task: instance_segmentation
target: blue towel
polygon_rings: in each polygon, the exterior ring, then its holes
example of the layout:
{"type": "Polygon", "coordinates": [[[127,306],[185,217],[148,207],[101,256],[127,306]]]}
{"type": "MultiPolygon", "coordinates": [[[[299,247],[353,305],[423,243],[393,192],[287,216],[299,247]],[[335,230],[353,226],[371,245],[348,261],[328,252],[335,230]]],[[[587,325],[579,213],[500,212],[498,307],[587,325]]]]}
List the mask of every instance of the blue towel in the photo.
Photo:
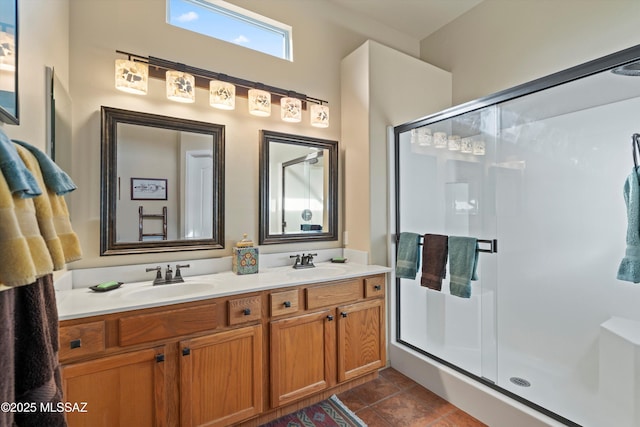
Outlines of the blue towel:
{"type": "Polygon", "coordinates": [[[478,280],[476,269],[478,261],[478,243],[476,238],[468,237],[450,236],[448,241],[449,257],[450,285],[450,294],[467,299],[471,296],[471,280],[478,280]]]}
{"type": "Polygon", "coordinates": [[[410,279],[415,279],[419,266],[419,252],[420,234],[404,232],[400,234],[397,248],[396,271],[396,277],[410,279]]]}
{"type": "Polygon", "coordinates": [[[627,218],[628,222],[626,238],[626,253],[619,267],[617,277],[618,279],[635,283],[640,283],[640,188],[635,168],[627,178],[624,185],[624,198],[627,209],[627,218]]]}
{"type": "Polygon", "coordinates": [[[22,146],[29,150],[34,156],[38,162],[42,173],[44,182],[47,188],[48,188],[60,196],[73,191],[78,188],[68,175],[47,155],[37,148],[25,142],[17,140],[12,141],[22,146]]]}
{"type": "Polygon", "coordinates": [[[17,195],[21,198],[32,198],[41,195],[42,191],[33,175],[26,167],[24,163],[18,154],[15,146],[4,132],[0,128],[0,170],[2,173],[11,193],[17,195]]]}

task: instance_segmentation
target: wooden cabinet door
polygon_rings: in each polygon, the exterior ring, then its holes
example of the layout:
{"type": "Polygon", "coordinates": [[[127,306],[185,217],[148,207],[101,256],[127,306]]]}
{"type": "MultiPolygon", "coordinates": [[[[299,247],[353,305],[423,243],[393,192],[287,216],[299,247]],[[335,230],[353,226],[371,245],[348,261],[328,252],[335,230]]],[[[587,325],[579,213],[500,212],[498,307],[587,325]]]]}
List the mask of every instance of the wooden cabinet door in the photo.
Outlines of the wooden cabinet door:
{"type": "Polygon", "coordinates": [[[66,365],[62,369],[64,401],[79,404],[86,402],[86,412],[70,412],[66,414],[69,427],[97,427],[166,426],[165,387],[166,377],[164,356],[166,352],[165,346],[161,346],[93,360],[66,365]]]}
{"type": "Polygon", "coordinates": [[[384,299],[375,299],[373,300],[338,307],[338,381],[345,381],[383,367],[386,362],[386,349],[384,303],[384,299]]]}
{"type": "Polygon", "coordinates": [[[335,382],[335,310],[325,310],[323,311],[274,321],[270,322],[271,342],[271,370],[270,374],[271,394],[271,407],[278,407],[332,386],[335,382]]]}
{"type": "Polygon", "coordinates": [[[258,414],[262,411],[263,387],[262,364],[262,325],[256,325],[239,329],[222,332],[180,342],[180,399],[181,423],[182,427],[201,426],[227,426],[258,414]]]}

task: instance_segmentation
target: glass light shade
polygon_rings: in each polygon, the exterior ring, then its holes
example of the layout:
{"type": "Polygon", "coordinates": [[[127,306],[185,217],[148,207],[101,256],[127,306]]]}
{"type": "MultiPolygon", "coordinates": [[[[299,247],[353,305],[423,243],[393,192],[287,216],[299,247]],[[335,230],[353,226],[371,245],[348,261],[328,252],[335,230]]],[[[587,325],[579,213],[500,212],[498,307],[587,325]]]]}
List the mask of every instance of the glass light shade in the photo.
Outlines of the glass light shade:
{"type": "Polygon", "coordinates": [[[271,94],[265,91],[257,89],[250,89],[248,92],[248,103],[249,113],[253,115],[263,117],[267,117],[271,115],[271,94]]]}
{"type": "Polygon", "coordinates": [[[462,138],[461,143],[461,150],[459,150],[463,153],[469,154],[473,152],[473,142],[472,138],[466,137],[467,138],[462,138]]]}
{"type": "Polygon", "coordinates": [[[148,93],[148,64],[145,63],[122,59],[117,59],[115,62],[115,85],[116,89],[129,93],[143,95],[148,93]]]}
{"type": "Polygon", "coordinates": [[[421,146],[429,146],[431,145],[433,141],[433,137],[431,129],[423,127],[424,128],[418,128],[418,144],[421,146]]]}
{"type": "Polygon", "coordinates": [[[329,107],[324,105],[316,104],[312,104],[310,108],[310,124],[315,127],[325,128],[329,126],[329,107]]]}
{"type": "Polygon", "coordinates": [[[179,102],[188,103],[193,103],[195,100],[195,79],[193,75],[175,70],[170,70],[166,72],[166,94],[168,99],[179,102]]]}
{"type": "Polygon", "coordinates": [[[461,147],[461,140],[460,136],[456,135],[451,135],[448,139],[448,149],[451,151],[460,151],[461,147]]]}
{"type": "Polygon", "coordinates": [[[474,140],[473,143],[473,154],[476,155],[485,155],[485,144],[484,140],[474,140]]]}
{"type": "Polygon", "coordinates": [[[282,97],[281,100],[281,119],[286,122],[300,122],[302,117],[302,103],[300,99],[288,97],[282,97]]]}
{"type": "Polygon", "coordinates": [[[216,108],[226,110],[231,110],[235,109],[235,86],[231,83],[214,80],[210,81],[210,105],[216,108]]]}
{"type": "Polygon", "coordinates": [[[447,135],[445,132],[436,132],[433,134],[433,138],[434,146],[437,148],[443,148],[447,147],[448,140],[447,135]]]}

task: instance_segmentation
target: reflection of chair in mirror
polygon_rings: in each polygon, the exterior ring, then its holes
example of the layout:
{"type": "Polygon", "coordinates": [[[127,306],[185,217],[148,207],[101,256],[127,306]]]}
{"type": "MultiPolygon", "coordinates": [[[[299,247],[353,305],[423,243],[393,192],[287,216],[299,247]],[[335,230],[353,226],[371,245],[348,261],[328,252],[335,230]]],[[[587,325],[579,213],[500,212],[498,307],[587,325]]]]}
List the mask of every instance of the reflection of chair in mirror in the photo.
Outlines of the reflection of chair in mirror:
{"type": "Polygon", "coordinates": [[[145,214],[143,211],[143,206],[139,206],[139,241],[154,240],[167,240],[167,208],[168,207],[164,206],[161,214],[145,214]],[[162,232],[156,233],[144,233],[143,229],[145,220],[162,220],[162,232]]]}

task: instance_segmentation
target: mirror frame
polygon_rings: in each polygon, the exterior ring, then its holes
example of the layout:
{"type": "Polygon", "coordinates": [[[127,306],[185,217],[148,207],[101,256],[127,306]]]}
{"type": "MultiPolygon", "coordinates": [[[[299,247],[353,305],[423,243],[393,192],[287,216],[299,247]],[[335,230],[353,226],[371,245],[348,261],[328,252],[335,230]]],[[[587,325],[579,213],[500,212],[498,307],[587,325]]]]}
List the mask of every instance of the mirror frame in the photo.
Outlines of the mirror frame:
{"type": "Polygon", "coordinates": [[[224,249],[224,204],[225,126],[216,124],[134,111],[125,110],[102,106],[101,111],[101,152],[102,156],[101,173],[101,255],[113,255],[195,250],[224,249]],[[121,123],[174,130],[207,134],[212,135],[213,161],[213,216],[212,239],[194,239],[134,242],[116,242],[116,210],[118,191],[117,152],[117,125],[121,123]]]}
{"type": "Polygon", "coordinates": [[[260,185],[259,190],[260,194],[259,213],[259,245],[288,243],[338,240],[338,141],[329,140],[270,131],[262,130],[260,135],[259,172],[260,185]],[[271,142],[306,146],[310,148],[328,149],[327,157],[329,170],[328,189],[327,189],[329,208],[327,209],[328,215],[328,232],[312,233],[271,234],[269,230],[269,190],[270,186],[269,167],[270,158],[269,153],[269,146],[271,142]]]}

